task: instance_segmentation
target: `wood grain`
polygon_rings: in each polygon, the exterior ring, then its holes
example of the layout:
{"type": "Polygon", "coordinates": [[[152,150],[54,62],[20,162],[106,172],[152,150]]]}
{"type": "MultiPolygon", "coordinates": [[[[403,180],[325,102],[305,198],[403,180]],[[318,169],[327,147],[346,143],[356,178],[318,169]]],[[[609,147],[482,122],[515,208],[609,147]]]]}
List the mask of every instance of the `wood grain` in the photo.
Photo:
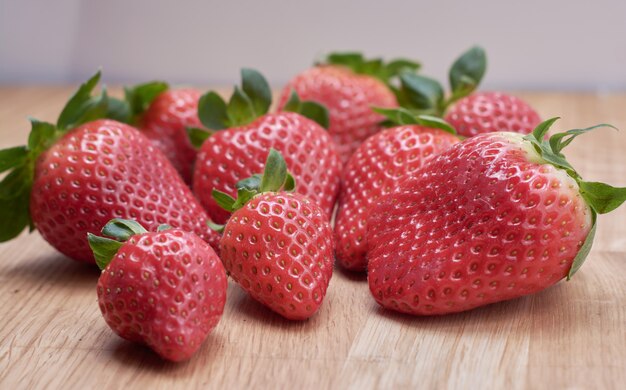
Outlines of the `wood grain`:
{"type": "MultiPolygon", "coordinates": [[[[180,365],[163,362],[148,349],[119,339],[103,322],[96,302],[95,285],[99,272],[94,268],[73,262],[53,250],[35,233],[0,245],[0,388],[111,388],[132,387],[169,388],[355,388],[475,388],[541,389],[582,388],[622,389],[626,377],[626,206],[609,215],[601,216],[595,247],[586,264],[571,282],[563,282],[539,294],[454,315],[428,318],[413,318],[381,310],[370,297],[365,278],[336,271],[321,311],[308,322],[289,322],[269,312],[246,296],[236,285],[229,285],[227,308],[220,323],[193,359],[180,365]]],[[[520,94],[538,108],[543,117],[563,116],[558,128],[564,129],[608,122],[626,130],[626,95],[528,93],[520,94]]],[[[0,87],[0,148],[23,143],[28,131],[27,115],[53,121],[72,89],[62,88],[0,87]]],[[[575,142],[566,152],[583,177],[626,186],[626,134],[601,129],[575,142]]]]}

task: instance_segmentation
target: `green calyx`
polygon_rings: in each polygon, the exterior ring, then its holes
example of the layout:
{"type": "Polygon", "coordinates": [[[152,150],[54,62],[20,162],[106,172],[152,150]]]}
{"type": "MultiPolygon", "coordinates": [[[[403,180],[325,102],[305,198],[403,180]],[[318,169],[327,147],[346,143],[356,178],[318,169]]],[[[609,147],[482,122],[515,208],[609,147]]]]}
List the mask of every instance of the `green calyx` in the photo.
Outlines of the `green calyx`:
{"type": "MultiPolygon", "coordinates": [[[[227,194],[213,188],[212,195],[215,201],[225,210],[231,213],[241,208],[250,200],[255,196],[265,192],[294,191],[295,187],[295,179],[287,170],[286,162],[280,153],[271,147],[267,157],[263,174],[256,174],[248,178],[241,180],[236,183],[237,195],[236,199],[227,194]]],[[[223,225],[218,225],[211,222],[209,226],[220,233],[223,229],[223,225]]]]}
{"type": "Polygon", "coordinates": [[[153,81],[124,88],[124,99],[109,98],[109,106],[106,117],[112,119],[128,124],[137,125],[141,116],[148,108],[157,96],[169,89],[169,85],[162,81],[153,81]]]}
{"type": "Polygon", "coordinates": [[[396,59],[386,63],[381,58],[367,59],[361,53],[355,52],[337,52],[335,53],[330,53],[323,62],[316,64],[320,65],[326,64],[331,65],[335,65],[347,67],[355,73],[372,76],[378,79],[389,86],[391,86],[395,78],[406,72],[415,73],[422,65],[416,61],[405,59],[396,59]]]}
{"type": "MultiPolygon", "coordinates": [[[[187,129],[190,141],[194,146],[199,147],[210,136],[216,131],[246,125],[258,118],[268,113],[272,100],[272,92],[268,82],[262,74],[254,69],[244,68],[241,72],[241,86],[235,86],[233,93],[227,103],[217,92],[211,91],[201,97],[198,104],[198,115],[201,122],[209,131],[196,128],[187,129]]],[[[283,110],[298,113],[310,119],[327,128],[329,121],[328,111],[324,106],[316,102],[306,101],[301,101],[293,90],[289,100],[283,110]]]]}
{"type": "Polygon", "coordinates": [[[39,155],[49,148],[61,137],[70,130],[87,122],[106,117],[111,100],[108,96],[104,85],[99,94],[92,94],[100,79],[101,73],[99,71],[82,85],[69,100],[60,114],[56,124],[39,121],[31,118],[31,131],[26,145],[0,150],[0,174],[8,172],[0,184],[0,220],[5,221],[0,226],[0,242],[5,242],[17,236],[28,226],[31,232],[34,228],[29,211],[30,195],[34,178],[35,163],[39,155]]]}
{"type": "Polygon", "coordinates": [[[263,75],[257,71],[252,69],[245,68],[241,70],[242,86],[236,86],[227,104],[219,94],[213,91],[208,92],[201,97],[198,104],[198,112],[199,118],[203,125],[209,129],[214,130],[220,130],[245,125],[250,123],[255,119],[267,113],[271,104],[272,99],[272,95],[270,87],[263,75]]]}
{"type": "Polygon", "coordinates": [[[329,113],[326,107],[318,102],[310,101],[301,101],[295,89],[292,89],[287,102],[282,109],[286,111],[298,113],[316,122],[325,129],[328,129],[329,125],[329,113]]]}
{"type": "Polygon", "coordinates": [[[613,187],[605,183],[584,181],[562,154],[562,150],[567,146],[577,137],[598,128],[605,127],[616,128],[608,124],[601,124],[587,128],[570,130],[553,135],[548,140],[544,139],[550,128],[559,118],[551,118],[539,124],[532,133],[523,138],[532,144],[536,152],[547,162],[563,170],[578,183],[580,194],[592,210],[592,227],[577,255],[568,274],[568,280],[580,269],[591,249],[596,230],[597,214],[604,214],[612,211],[626,201],[626,188],[613,187]]]}
{"type": "MultiPolygon", "coordinates": [[[[89,233],[87,235],[89,245],[93,252],[96,263],[101,270],[105,269],[122,246],[127,241],[133,236],[143,234],[148,232],[143,226],[134,220],[120,219],[115,218],[108,222],[103,228],[101,232],[105,237],[99,236],[89,233]]],[[[172,228],[167,225],[161,225],[156,231],[162,231],[172,228]]]]}
{"type": "Polygon", "coordinates": [[[480,83],[485,73],[487,64],[486,53],[480,46],[474,46],[462,54],[452,65],[449,71],[450,92],[447,97],[444,88],[439,82],[431,78],[404,71],[400,76],[400,87],[395,90],[398,101],[401,106],[422,113],[442,117],[451,104],[475,91],[480,83]]]}
{"type": "Polygon", "coordinates": [[[405,108],[384,108],[372,107],[373,111],[385,116],[386,120],[382,123],[385,127],[408,125],[420,125],[426,127],[440,129],[454,135],[458,135],[453,126],[441,118],[429,115],[417,114],[405,108]]]}

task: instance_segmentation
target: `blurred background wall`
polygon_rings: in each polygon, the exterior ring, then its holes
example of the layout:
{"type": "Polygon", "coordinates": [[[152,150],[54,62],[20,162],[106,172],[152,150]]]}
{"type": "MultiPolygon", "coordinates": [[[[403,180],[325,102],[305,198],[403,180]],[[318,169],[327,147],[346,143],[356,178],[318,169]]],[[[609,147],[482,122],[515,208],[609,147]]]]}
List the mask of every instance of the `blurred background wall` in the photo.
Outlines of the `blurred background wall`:
{"type": "Polygon", "coordinates": [[[461,51],[478,42],[488,50],[489,66],[484,87],[525,90],[550,89],[603,91],[626,90],[626,0],[571,1],[563,0],[383,1],[343,1],[333,0],[285,1],[276,0],[254,1],[76,0],[0,0],[0,84],[37,83],[65,83],[83,80],[98,67],[103,67],[105,83],[135,82],[158,78],[177,83],[230,85],[238,81],[238,67],[249,66],[261,69],[274,85],[280,85],[324,53],[332,50],[359,49],[371,55],[415,57],[424,63],[423,73],[443,79],[450,63],[461,51]]]}

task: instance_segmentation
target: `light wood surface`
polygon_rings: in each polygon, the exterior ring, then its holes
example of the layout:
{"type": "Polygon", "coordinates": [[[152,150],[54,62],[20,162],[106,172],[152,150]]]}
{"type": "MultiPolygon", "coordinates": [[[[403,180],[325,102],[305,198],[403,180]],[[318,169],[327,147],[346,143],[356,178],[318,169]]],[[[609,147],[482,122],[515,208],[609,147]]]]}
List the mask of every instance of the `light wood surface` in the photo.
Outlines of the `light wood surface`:
{"type": "MultiPolygon", "coordinates": [[[[24,234],[10,243],[0,244],[0,388],[174,388],[255,388],[299,389],[348,388],[551,389],[570,388],[593,389],[622,389],[626,380],[626,206],[609,215],[601,216],[595,246],[586,264],[571,282],[563,282],[541,293],[459,314],[432,318],[413,318],[384,311],[370,298],[365,278],[336,270],[320,313],[307,322],[290,322],[271,313],[245,295],[236,285],[229,285],[227,306],[222,320],[193,359],[178,365],[162,361],[146,348],[121,340],[105,325],[96,302],[95,286],[99,273],[95,268],[78,264],[57,253],[36,234],[24,234]]],[[[538,108],[543,117],[560,116],[559,130],[607,122],[625,130],[620,133],[605,129],[581,138],[565,151],[584,177],[626,187],[626,95],[530,93],[520,94],[538,108]]],[[[29,129],[26,115],[53,121],[72,90],[66,88],[0,87],[0,148],[24,143],[29,129]]]]}

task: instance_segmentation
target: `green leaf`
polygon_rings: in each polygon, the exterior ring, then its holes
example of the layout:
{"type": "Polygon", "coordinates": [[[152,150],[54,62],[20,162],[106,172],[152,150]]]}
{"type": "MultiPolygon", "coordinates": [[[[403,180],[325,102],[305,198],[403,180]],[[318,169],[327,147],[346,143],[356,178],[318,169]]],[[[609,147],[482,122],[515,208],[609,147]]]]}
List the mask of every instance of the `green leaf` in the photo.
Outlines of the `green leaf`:
{"type": "Polygon", "coordinates": [[[417,117],[420,125],[431,128],[435,128],[440,129],[449,133],[455,135],[457,134],[456,130],[447,122],[441,118],[433,116],[427,115],[420,115],[417,117]]]}
{"type": "Polygon", "coordinates": [[[581,194],[588,204],[599,214],[604,214],[613,211],[626,201],[626,188],[613,187],[607,184],[599,182],[588,182],[580,180],[578,183],[581,191],[581,194]]]}
{"type": "Polygon", "coordinates": [[[411,60],[405,59],[397,59],[390,62],[386,65],[386,71],[388,77],[394,77],[399,75],[405,72],[414,72],[418,70],[421,66],[421,64],[417,62],[411,60]]]}
{"type": "Polygon", "coordinates": [[[24,165],[15,169],[6,176],[0,183],[0,199],[13,199],[23,194],[25,189],[30,190],[30,186],[32,182],[32,167],[24,165]]]}
{"type": "Polygon", "coordinates": [[[327,56],[326,61],[327,64],[336,65],[341,65],[350,68],[357,73],[359,73],[360,68],[365,61],[363,55],[358,52],[338,52],[334,53],[331,53],[327,56]]]}
{"type": "Polygon", "coordinates": [[[12,168],[22,165],[26,162],[28,155],[28,151],[26,146],[19,146],[0,150],[0,173],[4,172],[12,168]]]}
{"type": "Polygon", "coordinates": [[[169,89],[169,85],[165,82],[161,81],[153,81],[145,83],[139,84],[132,87],[128,87],[124,89],[125,94],[125,98],[129,106],[131,115],[136,116],[141,114],[146,111],[154,99],[160,94],[169,89]]]}
{"type": "Polygon", "coordinates": [[[301,101],[296,91],[292,89],[287,102],[283,107],[284,112],[285,111],[298,113],[314,121],[326,129],[328,129],[330,121],[328,109],[322,104],[312,101],[301,101]]]}
{"type": "Polygon", "coordinates": [[[271,147],[265,165],[264,172],[262,177],[260,186],[261,192],[275,192],[280,190],[283,186],[287,177],[287,167],[284,159],[280,153],[271,147]]]}
{"type": "Polygon", "coordinates": [[[219,233],[223,233],[225,226],[225,225],[214,223],[213,221],[209,220],[207,222],[207,226],[211,229],[219,233]]]}
{"type": "Polygon", "coordinates": [[[443,103],[444,92],[442,86],[436,80],[415,74],[405,72],[400,75],[401,87],[401,91],[406,100],[409,107],[417,109],[438,109],[443,103]]]}
{"type": "Polygon", "coordinates": [[[99,70],[95,75],[91,77],[88,81],[81,85],[77,91],[68,102],[62,111],[57,122],[57,128],[61,130],[66,130],[74,128],[84,123],[97,119],[105,117],[107,112],[108,100],[104,87],[100,95],[93,97],[90,95],[100,79],[101,74],[99,70]]]}
{"type": "Polygon", "coordinates": [[[241,180],[236,183],[236,188],[239,190],[243,189],[259,191],[261,187],[261,185],[262,175],[258,174],[255,174],[248,178],[244,179],[241,180]]]}
{"type": "Polygon", "coordinates": [[[46,122],[42,122],[32,118],[30,118],[31,126],[31,131],[29,135],[28,144],[28,149],[32,151],[36,154],[39,154],[50,146],[51,146],[54,141],[56,129],[54,125],[46,122]]]}
{"type": "Polygon", "coordinates": [[[475,90],[481,81],[485,73],[487,63],[485,50],[480,47],[476,46],[471,48],[460,56],[453,64],[449,72],[449,79],[452,92],[456,99],[466,96],[475,90]]]}
{"type": "Polygon", "coordinates": [[[192,145],[196,148],[200,148],[207,138],[211,136],[213,132],[204,129],[188,127],[186,129],[188,137],[192,145]]]}
{"type": "Polygon", "coordinates": [[[296,183],[295,178],[291,175],[293,174],[288,173],[287,176],[285,183],[283,187],[283,190],[287,192],[291,192],[295,191],[296,183]]]}
{"type": "Polygon", "coordinates": [[[119,250],[124,244],[121,242],[111,239],[94,235],[88,232],[87,237],[89,245],[93,252],[96,263],[101,270],[105,269],[119,250]]]}
{"type": "Polygon", "coordinates": [[[560,119],[560,117],[554,117],[540,123],[533,131],[532,133],[524,137],[526,139],[532,141],[536,141],[540,143],[544,140],[545,136],[548,132],[551,127],[556,121],[560,119]]]}
{"type": "Polygon", "coordinates": [[[231,126],[241,126],[252,122],[257,117],[251,100],[240,88],[236,86],[228,104],[226,111],[230,127],[231,126]]]}
{"type": "Polygon", "coordinates": [[[216,130],[225,129],[229,127],[227,111],[227,105],[221,96],[215,92],[211,91],[202,96],[199,100],[198,107],[198,115],[202,124],[209,129],[216,130]]]}
{"type": "Polygon", "coordinates": [[[252,104],[254,111],[256,117],[267,113],[272,101],[272,94],[270,86],[262,74],[254,69],[245,68],[241,70],[242,86],[243,91],[249,98],[252,104]]]}
{"type": "Polygon", "coordinates": [[[114,238],[118,241],[127,241],[131,237],[135,235],[147,233],[148,231],[140,224],[136,221],[132,220],[115,218],[111,220],[103,227],[102,232],[103,235],[114,238]]]}
{"type": "Polygon", "coordinates": [[[233,205],[234,205],[236,201],[234,198],[227,194],[216,189],[212,189],[212,196],[216,203],[225,210],[231,212],[233,211],[233,205]]]}
{"type": "Polygon", "coordinates": [[[600,124],[591,127],[580,129],[574,129],[553,135],[549,140],[550,146],[555,153],[559,154],[561,150],[571,143],[577,136],[584,134],[598,128],[607,127],[617,130],[618,129],[609,124],[600,124]]]}
{"type": "Polygon", "coordinates": [[[126,101],[120,99],[109,97],[106,115],[106,118],[118,121],[124,123],[132,123],[133,119],[129,105],[126,101]]]}
{"type": "Polygon", "coordinates": [[[592,226],[583,244],[579,250],[575,258],[569,271],[567,276],[567,280],[570,280],[573,276],[580,268],[588,256],[591,250],[596,231],[597,225],[596,221],[597,217],[596,213],[592,209],[592,226]]]}
{"type": "Polygon", "coordinates": [[[157,227],[157,232],[161,232],[172,229],[172,226],[171,226],[167,224],[162,224],[157,227]]]}
{"type": "Polygon", "coordinates": [[[373,111],[386,117],[391,124],[395,126],[404,125],[419,124],[419,122],[414,114],[410,110],[403,108],[390,108],[372,107],[373,111]]]}
{"type": "Polygon", "coordinates": [[[18,236],[26,227],[30,225],[30,219],[29,204],[30,198],[28,193],[25,191],[21,194],[11,199],[0,199],[0,222],[0,242],[6,242],[18,236]]]}

